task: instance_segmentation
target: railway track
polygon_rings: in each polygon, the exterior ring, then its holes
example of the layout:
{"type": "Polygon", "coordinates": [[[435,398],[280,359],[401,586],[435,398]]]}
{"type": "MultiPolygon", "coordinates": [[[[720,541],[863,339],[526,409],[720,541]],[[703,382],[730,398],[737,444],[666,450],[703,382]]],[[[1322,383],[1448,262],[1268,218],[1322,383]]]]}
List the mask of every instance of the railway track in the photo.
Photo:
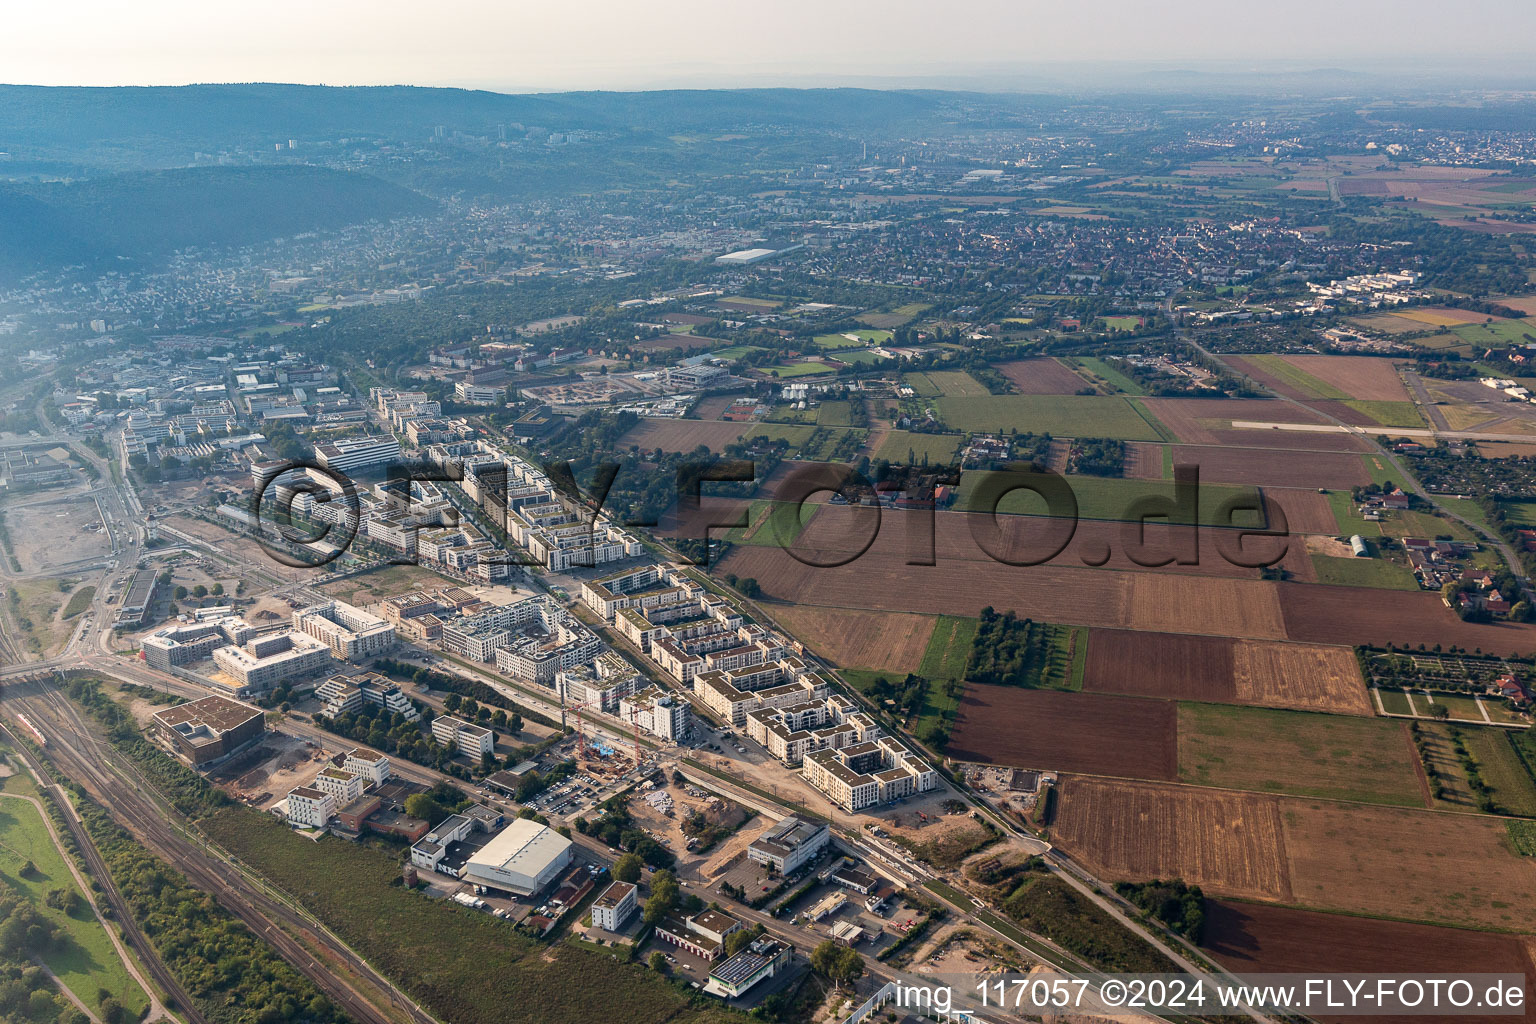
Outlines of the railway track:
{"type": "MultiPolygon", "coordinates": [[[[56,691],[44,688],[28,694],[12,691],[5,694],[4,702],[25,712],[49,741],[48,754],[60,770],[78,784],[150,850],[182,872],[193,885],[208,893],[270,945],[358,1024],[399,1024],[400,1018],[386,1013],[317,958],[310,945],[344,965],[372,987],[415,1024],[437,1024],[436,1020],[409,1000],[397,996],[392,985],[341,941],[313,925],[292,908],[245,879],[240,870],[210,851],[198,836],[178,827],[176,811],[157,802],[154,790],[120,754],[97,739],[70,701],[56,691]],[[294,937],[301,934],[309,945],[294,937]]],[[[81,847],[95,851],[88,841],[81,847]]],[[[97,856],[97,868],[106,872],[97,856]]]]}
{"type": "MultiPolygon", "coordinates": [[[[11,734],[13,745],[37,776],[43,787],[61,810],[61,815],[85,862],[88,873],[95,879],[123,932],[124,941],[137,955],[156,984],[166,996],[167,1007],[182,1015],[193,1024],[209,1024],[182,986],[160,958],[158,953],[139,927],[126,902],[113,881],[104,861],[73,810],[67,796],[59,785],[50,781],[39,757],[11,734]]],[[[9,735],[9,726],[0,726],[9,735]]]]}

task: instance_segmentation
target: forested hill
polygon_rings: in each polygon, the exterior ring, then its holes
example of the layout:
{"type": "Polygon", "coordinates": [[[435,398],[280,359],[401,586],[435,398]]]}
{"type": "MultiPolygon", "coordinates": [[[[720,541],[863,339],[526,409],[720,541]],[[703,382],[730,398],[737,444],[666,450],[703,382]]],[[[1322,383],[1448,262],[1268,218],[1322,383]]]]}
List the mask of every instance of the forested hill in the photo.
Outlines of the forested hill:
{"type": "Polygon", "coordinates": [[[430,211],[435,204],[415,192],[367,175],[304,166],[194,168],[113,175],[81,181],[0,185],[0,274],[10,276],[58,266],[153,258],[190,246],[238,246],[299,233],[430,211]]]}
{"type": "Polygon", "coordinates": [[[977,102],[993,109],[1016,101],[958,93],[833,89],[671,90],[632,93],[596,92],[528,95],[427,87],[330,87],[275,84],[238,84],[170,87],[87,88],[0,85],[0,140],[16,156],[77,159],[88,152],[94,163],[126,163],[134,155],[152,159],[155,152],[175,164],[190,162],[191,149],[218,150],[234,146],[270,147],[291,138],[303,141],[351,136],[425,141],[436,126],[480,134],[507,125],[539,126],[551,130],[656,130],[719,129],[755,124],[856,130],[950,116],[977,102]]]}

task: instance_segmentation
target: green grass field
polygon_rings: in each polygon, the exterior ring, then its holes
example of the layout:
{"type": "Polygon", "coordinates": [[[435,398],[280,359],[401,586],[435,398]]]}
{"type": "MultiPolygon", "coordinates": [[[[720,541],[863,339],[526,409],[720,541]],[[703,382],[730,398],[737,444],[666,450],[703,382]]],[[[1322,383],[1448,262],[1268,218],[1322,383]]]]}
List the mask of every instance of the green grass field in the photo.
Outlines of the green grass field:
{"type": "Polygon", "coordinates": [[[1118,439],[1155,441],[1163,439],[1154,425],[1124,398],[1112,396],[987,395],[967,398],[939,398],[937,404],[940,416],[951,428],[971,432],[1034,432],[1069,437],[1105,437],[1118,439]]]}
{"type": "Polygon", "coordinates": [[[1376,691],[1379,696],[1382,707],[1388,714],[1409,715],[1413,714],[1414,710],[1407,696],[1400,688],[1392,687],[1381,687],[1376,691]]]}
{"type": "Polygon", "coordinates": [[[852,418],[852,405],[849,401],[836,400],[823,402],[815,412],[815,421],[819,426],[842,427],[849,427],[853,425],[852,418]]]}
{"type": "Polygon", "coordinates": [[[1349,490],[1330,490],[1327,496],[1330,507],[1335,517],[1337,530],[1340,535],[1348,535],[1359,534],[1368,538],[1381,536],[1382,531],[1378,523],[1362,519],[1355,510],[1355,504],[1349,490]]]}
{"type": "Polygon", "coordinates": [[[1413,429],[1424,428],[1425,424],[1417,406],[1411,402],[1346,400],[1344,404],[1368,416],[1383,426],[1413,429]]]}
{"type": "Polygon", "coordinates": [[[1451,332],[1469,344],[1481,348],[1536,343],[1536,323],[1527,318],[1522,320],[1510,320],[1496,321],[1491,324],[1466,324],[1451,328],[1451,332]]]}
{"type": "Polygon", "coordinates": [[[894,430],[884,438],[874,457],[894,463],[937,466],[952,464],[964,440],[964,436],[956,434],[931,434],[894,430]]]}
{"type": "Polygon", "coordinates": [[[1179,708],[1178,759],[1180,782],[1251,791],[1405,806],[1423,806],[1413,751],[1403,734],[1404,724],[1390,719],[1353,717],[1203,703],[1182,703],[1179,708]]]}
{"type": "Polygon", "coordinates": [[[1536,817],[1536,785],[1516,754],[1506,730],[1498,728],[1469,728],[1461,730],[1464,743],[1478,766],[1479,774],[1493,790],[1491,797],[1499,806],[1513,814],[1528,817],[1536,817]]]}
{"type": "Polygon", "coordinates": [[[1399,486],[1403,483],[1399,474],[1395,474],[1390,464],[1380,455],[1369,454],[1361,456],[1372,481],[1378,485],[1384,486],[1389,482],[1399,486]],[[1400,478],[1394,480],[1395,476],[1400,478]]]}
{"type": "Polygon", "coordinates": [[[90,607],[96,593],[95,585],[87,585],[79,588],[72,593],[68,602],[63,610],[62,617],[67,620],[78,616],[90,607]]]}
{"type": "Polygon", "coordinates": [[[305,906],[371,963],[443,1020],[464,1024],[545,1024],[551,1021],[617,1020],[632,1024],[719,1024],[742,1019],[720,1004],[690,1003],[690,994],[639,964],[629,964],[567,944],[546,945],[522,934],[488,914],[459,907],[399,886],[399,853],[369,846],[328,839],[317,844],[295,835],[271,816],[234,806],[204,821],[213,838],[305,906]]]}
{"type": "Polygon", "coordinates": [[[856,336],[851,337],[841,334],[827,334],[815,336],[812,342],[819,348],[825,350],[834,350],[848,348],[858,348],[867,346],[869,342],[865,339],[856,336]]]}
{"type": "Polygon", "coordinates": [[[969,374],[962,371],[929,371],[926,376],[944,397],[976,397],[990,395],[988,389],[969,374]]]}
{"type": "Polygon", "coordinates": [[[1363,558],[1353,557],[1336,557],[1313,554],[1311,560],[1320,584],[1400,590],[1419,590],[1417,581],[1408,568],[1380,557],[1363,558]]]}
{"type": "Polygon", "coordinates": [[[1107,316],[1102,318],[1105,326],[1109,331],[1124,331],[1135,330],[1142,326],[1143,320],[1140,316],[1107,316]]]}
{"type": "Polygon", "coordinates": [[[1455,513],[1472,522],[1484,526],[1493,532],[1493,527],[1488,522],[1481,507],[1475,500],[1444,495],[1436,495],[1436,502],[1450,511],[1455,513]]]}
{"type": "MultiPolygon", "coordinates": [[[[28,898],[39,913],[56,923],[69,939],[43,959],[73,993],[94,1007],[98,989],[105,989],[128,1008],[134,1019],[148,1006],[147,996],[131,978],[106,933],[87,906],[72,915],[44,903],[49,891],[60,888],[80,892],[61,854],[54,845],[39,810],[26,800],[7,798],[0,801],[0,878],[28,898]],[[30,859],[35,871],[23,875],[22,868],[30,859]]],[[[22,779],[7,785],[7,791],[35,795],[35,790],[22,779]]]]}
{"type": "Polygon", "coordinates": [[[1245,357],[1248,362],[1286,384],[1307,398],[1348,400],[1351,396],[1330,384],[1303,371],[1286,361],[1282,356],[1270,354],[1259,354],[1245,357]]]}
{"type": "MultiPolygon", "coordinates": [[[[1450,720],[1471,723],[1483,723],[1485,719],[1480,711],[1476,700],[1471,697],[1455,694],[1437,693],[1433,695],[1435,704],[1445,707],[1450,714],[1450,720]]],[[[1420,692],[1415,695],[1415,701],[1419,706],[1421,713],[1426,713],[1429,705],[1428,696],[1420,692]]]]}
{"type": "Polygon", "coordinates": [[[755,346],[737,345],[715,350],[711,353],[717,357],[729,360],[739,359],[745,356],[754,354],[765,350],[755,346]]]}
{"type": "Polygon", "coordinates": [[[942,394],[941,390],[925,373],[909,373],[904,375],[903,379],[907,386],[912,387],[918,396],[922,398],[934,398],[942,394]]]}
{"type": "Polygon", "coordinates": [[[830,357],[844,363],[857,364],[872,364],[890,361],[870,349],[842,349],[832,353],[830,357]]]}
{"type": "Polygon", "coordinates": [[[1106,360],[1098,357],[1079,357],[1074,361],[1115,390],[1133,396],[1141,396],[1146,394],[1145,389],[1138,383],[1106,360]]]}
{"type": "Polygon", "coordinates": [[[753,501],[748,508],[748,527],[725,530],[723,538],[733,544],[752,546],[781,546],[792,543],[821,507],[811,503],[797,505],[793,502],[753,501]],[[799,522],[794,519],[796,508],[799,508],[799,522]]]}
{"type": "Polygon", "coordinates": [[[792,364],[782,364],[760,368],[765,372],[772,376],[783,379],[829,373],[834,372],[833,368],[824,363],[816,362],[801,362],[792,364]]]}
{"type": "Polygon", "coordinates": [[[963,679],[972,644],[978,627],[978,619],[951,616],[941,616],[936,623],[917,673],[931,679],[963,679]]]}
{"type": "Polygon", "coordinates": [[[769,422],[811,424],[817,422],[817,409],[799,409],[789,404],[779,404],[774,407],[764,419],[769,422]]]}
{"type": "Polygon", "coordinates": [[[1500,506],[1509,522],[1522,526],[1536,526],[1536,501],[1500,501],[1500,506]]]}

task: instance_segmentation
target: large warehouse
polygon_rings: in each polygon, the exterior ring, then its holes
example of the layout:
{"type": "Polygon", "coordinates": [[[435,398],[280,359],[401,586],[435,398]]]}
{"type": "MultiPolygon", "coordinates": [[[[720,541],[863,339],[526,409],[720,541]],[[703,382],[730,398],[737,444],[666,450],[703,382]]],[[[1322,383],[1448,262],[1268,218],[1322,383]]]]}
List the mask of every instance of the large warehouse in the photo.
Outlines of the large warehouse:
{"type": "Polygon", "coordinates": [[[471,856],[460,872],[461,880],[489,888],[524,896],[538,892],[554,881],[572,860],[572,842],[551,829],[528,819],[516,819],[471,856]]]}

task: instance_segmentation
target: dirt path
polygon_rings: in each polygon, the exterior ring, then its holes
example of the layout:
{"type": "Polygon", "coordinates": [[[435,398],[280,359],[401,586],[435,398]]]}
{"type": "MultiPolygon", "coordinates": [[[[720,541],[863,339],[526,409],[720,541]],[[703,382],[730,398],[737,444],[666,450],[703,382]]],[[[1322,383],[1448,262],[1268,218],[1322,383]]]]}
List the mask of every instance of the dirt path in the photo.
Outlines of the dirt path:
{"type": "Polygon", "coordinates": [[[868,426],[868,433],[866,439],[859,452],[872,458],[891,431],[891,425],[885,415],[884,400],[865,398],[864,405],[868,426]]]}
{"type": "MultiPolygon", "coordinates": [[[[91,909],[93,914],[109,939],[128,973],[143,990],[149,1001],[149,1008],[143,1020],[147,1022],[165,1018],[173,1020],[160,1000],[156,989],[142,974],[114,928],[102,914],[89,883],[60,839],[53,821],[46,808],[37,798],[21,794],[0,793],[0,797],[26,801],[37,809],[55,846],[91,909]]],[[[55,978],[50,970],[50,975],[63,992],[98,1024],[101,1020],[55,978]]]]}
{"type": "Polygon", "coordinates": [[[1067,471],[1071,450],[1071,440],[1063,438],[1052,438],[1050,445],[1047,468],[1053,472],[1064,475],[1067,471]]]}
{"type": "Polygon", "coordinates": [[[32,960],[35,965],[39,967],[66,999],[89,1018],[95,1024],[103,1024],[101,1018],[51,970],[45,962],[39,958],[33,956],[32,960]]]}
{"type": "Polygon", "coordinates": [[[1427,809],[1434,809],[1434,801],[1426,770],[1417,748],[1414,743],[1411,729],[1407,723],[1402,723],[1402,734],[1409,747],[1412,761],[1414,766],[1424,804],[1427,809]]]}

